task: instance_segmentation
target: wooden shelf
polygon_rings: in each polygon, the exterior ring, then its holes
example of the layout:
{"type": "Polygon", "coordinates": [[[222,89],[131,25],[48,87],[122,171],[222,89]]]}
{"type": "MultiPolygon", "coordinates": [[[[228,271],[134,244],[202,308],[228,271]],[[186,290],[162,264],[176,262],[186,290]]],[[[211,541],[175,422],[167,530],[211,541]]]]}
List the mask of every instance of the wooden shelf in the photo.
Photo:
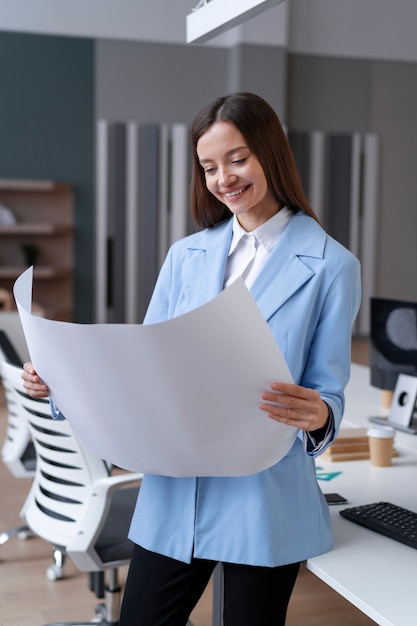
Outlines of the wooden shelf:
{"type": "Polygon", "coordinates": [[[55,236],[67,234],[73,230],[71,225],[54,224],[50,223],[28,223],[21,223],[11,226],[0,226],[0,237],[5,236],[9,237],[14,235],[17,236],[55,236]]]}
{"type": "Polygon", "coordinates": [[[58,183],[54,181],[47,180],[15,179],[0,179],[0,190],[12,191],[39,192],[50,192],[56,190],[65,188],[69,189],[71,185],[64,183],[58,183]]]}
{"type": "MultiPolygon", "coordinates": [[[[71,276],[73,268],[45,266],[36,266],[34,269],[34,280],[48,280],[71,276]]],[[[16,280],[27,268],[23,267],[9,266],[0,266],[0,279],[9,280],[16,280]]]]}
{"type": "Polygon", "coordinates": [[[71,185],[48,180],[0,179],[0,203],[11,211],[14,218],[14,224],[0,224],[0,287],[12,292],[14,282],[32,262],[31,252],[33,254],[34,275],[33,288],[33,302],[51,318],[71,321],[73,302],[73,211],[74,193],[71,185]]]}

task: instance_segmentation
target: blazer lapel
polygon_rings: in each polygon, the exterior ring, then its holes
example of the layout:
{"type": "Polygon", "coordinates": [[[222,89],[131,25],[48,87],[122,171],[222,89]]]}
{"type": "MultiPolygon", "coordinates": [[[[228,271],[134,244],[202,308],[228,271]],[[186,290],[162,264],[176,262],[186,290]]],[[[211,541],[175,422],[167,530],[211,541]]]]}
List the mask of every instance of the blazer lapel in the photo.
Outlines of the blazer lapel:
{"type": "Polygon", "coordinates": [[[257,303],[266,321],[304,284],[314,276],[314,270],[308,263],[308,257],[323,258],[326,235],[321,226],[308,216],[298,213],[292,218],[279,243],[271,253],[250,291],[257,303]]]}
{"type": "Polygon", "coordinates": [[[208,302],[222,291],[228,252],[232,235],[232,219],[212,229],[203,232],[197,244],[193,240],[193,246],[189,248],[191,253],[183,266],[183,273],[184,289],[187,306],[191,310],[208,302]]]}
{"type": "MultiPolygon", "coordinates": [[[[257,303],[266,321],[305,283],[314,275],[314,269],[308,265],[308,257],[323,258],[326,234],[319,224],[300,211],[290,221],[279,243],[271,253],[250,291],[257,303]]],[[[193,238],[189,256],[183,267],[183,279],[185,300],[183,313],[205,304],[222,291],[227,257],[232,235],[232,219],[213,228],[202,232],[197,240],[193,238]]]]}

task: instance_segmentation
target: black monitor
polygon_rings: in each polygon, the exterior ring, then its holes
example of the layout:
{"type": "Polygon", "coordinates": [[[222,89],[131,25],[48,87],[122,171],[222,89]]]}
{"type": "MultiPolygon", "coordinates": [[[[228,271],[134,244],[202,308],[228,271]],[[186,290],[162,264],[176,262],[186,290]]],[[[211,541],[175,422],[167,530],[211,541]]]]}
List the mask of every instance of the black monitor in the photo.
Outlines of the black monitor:
{"type": "Polygon", "coordinates": [[[381,389],[394,391],[399,373],[417,376],[417,303],[399,300],[379,298],[371,298],[370,315],[370,359],[371,385],[381,389]]]}

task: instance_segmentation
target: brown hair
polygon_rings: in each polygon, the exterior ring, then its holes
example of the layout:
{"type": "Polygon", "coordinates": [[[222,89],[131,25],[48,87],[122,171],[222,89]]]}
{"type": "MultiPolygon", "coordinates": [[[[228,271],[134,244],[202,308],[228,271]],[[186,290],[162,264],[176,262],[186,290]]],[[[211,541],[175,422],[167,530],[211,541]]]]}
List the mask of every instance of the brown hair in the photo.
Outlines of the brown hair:
{"type": "Polygon", "coordinates": [[[285,205],[294,212],[300,209],[318,221],[306,198],[301,184],[292,150],[278,117],[270,105],[260,97],[251,93],[241,92],[218,98],[201,110],[192,123],[191,134],[193,161],[191,185],[191,208],[193,219],[200,228],[210,227],[231,216],[231,212],[207,189],[204,172],[197,155],[197,144],[200,138],[216,121],[228,121],[234,124],[247,141],[248,146],[257,158],[263,170],[271,193],[281,206],[285,205]]]}

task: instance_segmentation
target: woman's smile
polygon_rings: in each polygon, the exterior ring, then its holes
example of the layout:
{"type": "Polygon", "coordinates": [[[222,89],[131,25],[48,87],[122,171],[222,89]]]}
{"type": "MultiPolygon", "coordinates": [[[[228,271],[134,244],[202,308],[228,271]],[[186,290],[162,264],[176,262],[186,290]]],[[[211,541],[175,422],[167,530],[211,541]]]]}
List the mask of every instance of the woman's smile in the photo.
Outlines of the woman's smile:
{"type": "Polygon", "coordinates": [[[240,189],[234,191],[224,192],[224,196],[229,199],[242,195],[250,186],[251,185],[248,185],[240,189]]]}

